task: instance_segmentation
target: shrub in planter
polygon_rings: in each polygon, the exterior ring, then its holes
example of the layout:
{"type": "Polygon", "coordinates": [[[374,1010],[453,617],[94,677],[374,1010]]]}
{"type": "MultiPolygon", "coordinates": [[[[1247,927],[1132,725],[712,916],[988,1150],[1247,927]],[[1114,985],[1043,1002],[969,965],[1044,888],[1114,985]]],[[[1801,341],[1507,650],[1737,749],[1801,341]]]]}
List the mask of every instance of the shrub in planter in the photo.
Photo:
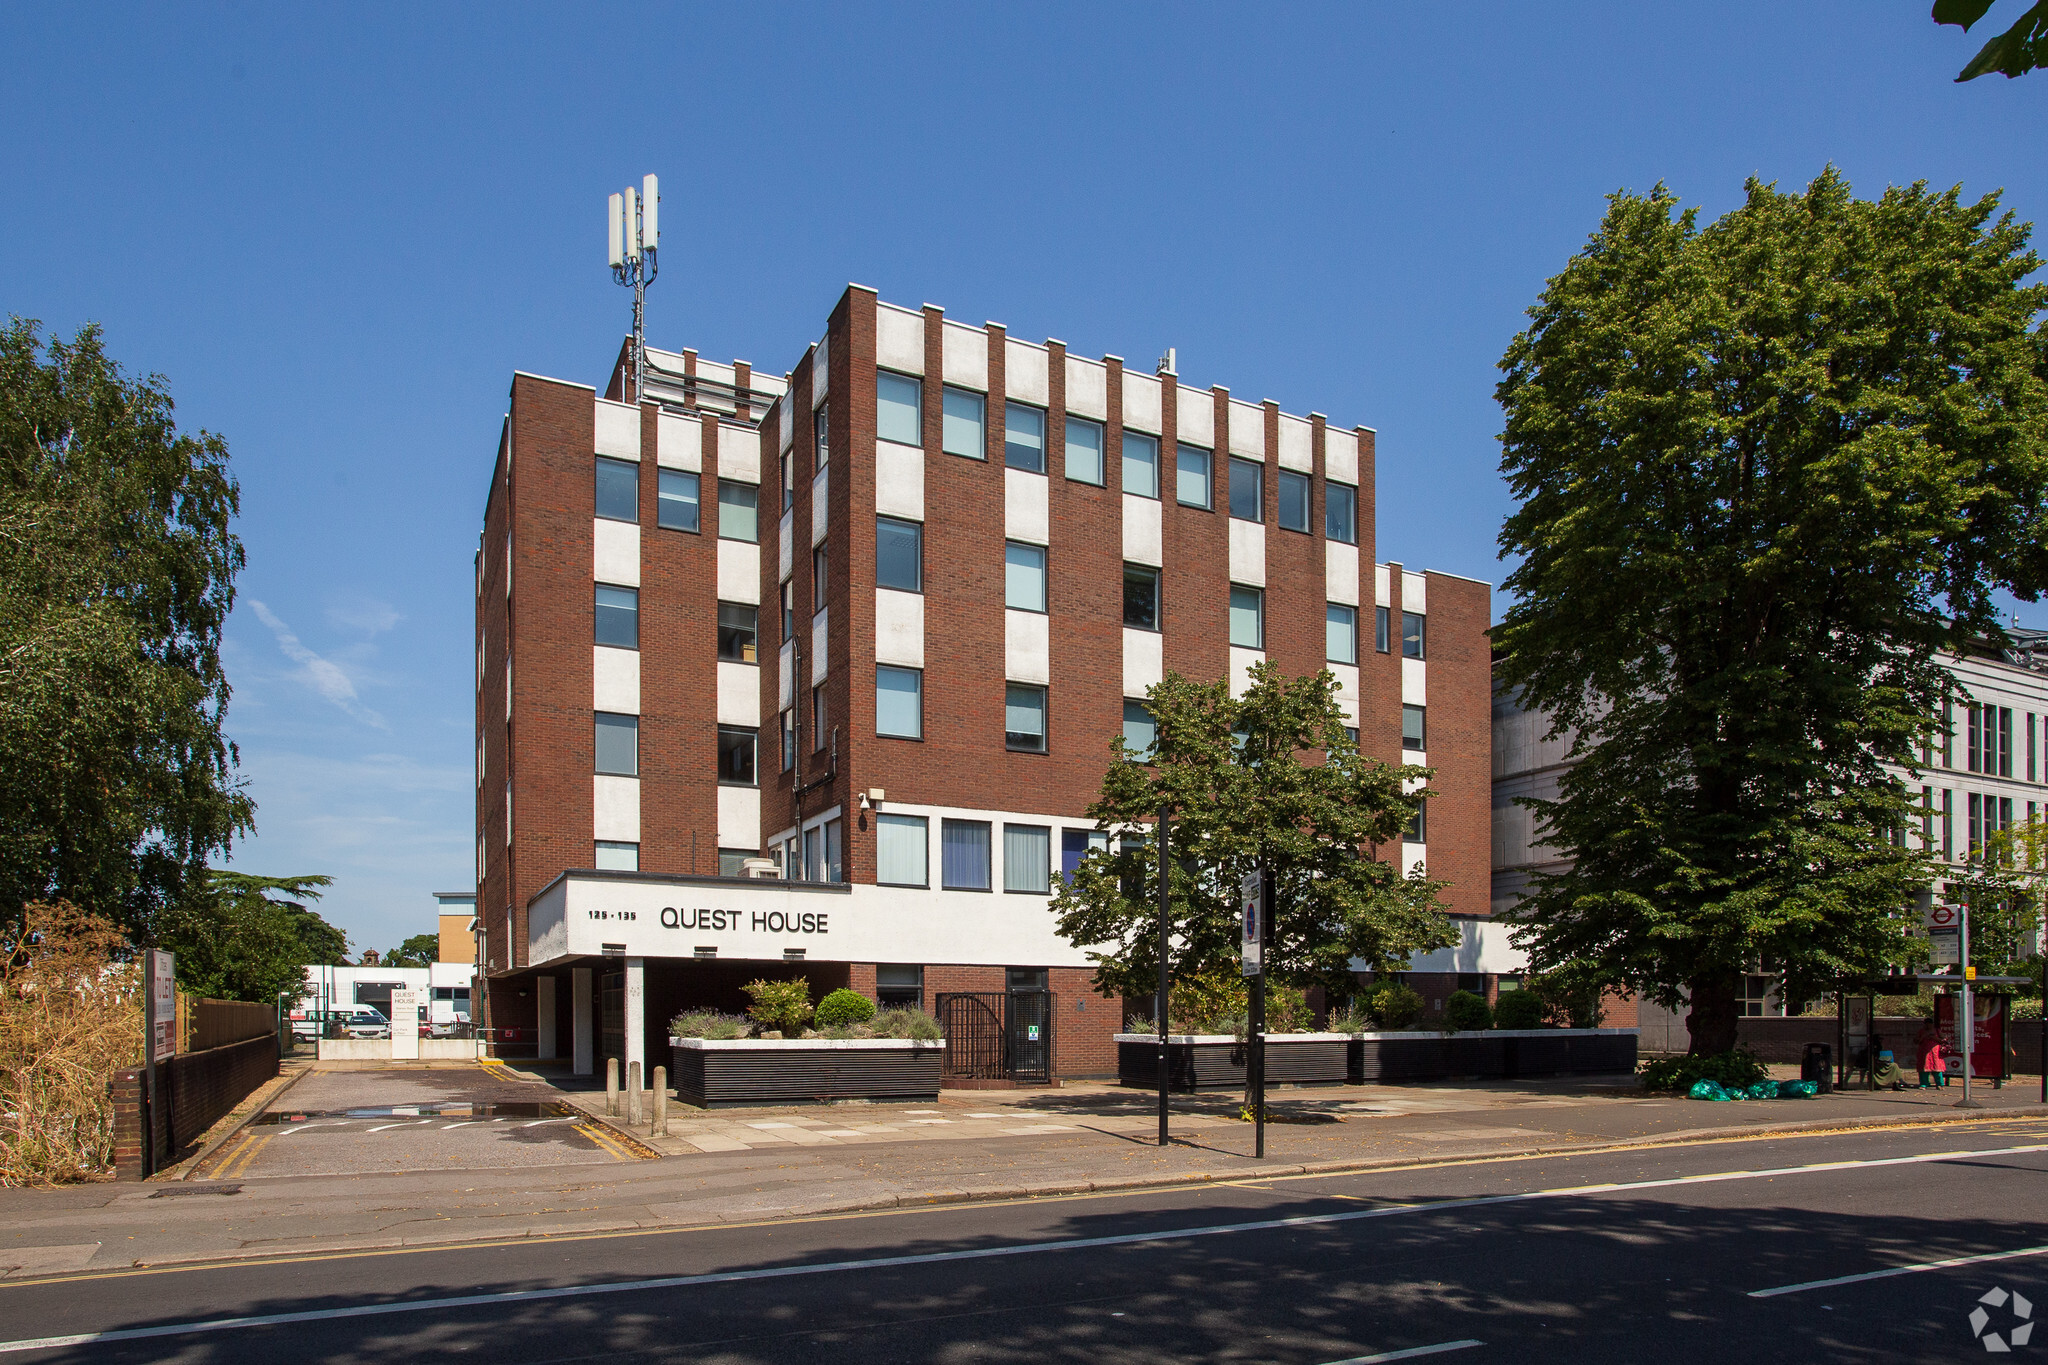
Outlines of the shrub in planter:
{"type": "Polygon", "coordinates": [[[1334,1033],[1361,1033],[1375,1030],[1376,1025],[1368,1012],[1353,1002],[1331,1013],[1326,1024],[1326,1031],[1334,1033]]]}
{"type": "Polygon", "coordinates": [[[778,1031],[784,1034],[795,1034],[811,1017],[814,1011],[809,999],[809,982],[800,979],[780,981],[758,980],[746,984],[743,989],[752,1001],[747,1013],[763,1031],[778,1031]]]}
{"type": "Polygon", "coordinates": [[[1382,1030],[1399,1031],[1411,1025],[1421,1013],[1423,1003],[1420,995],[1411,988],[1399,983],[1388,983],[1372,993],[1368,1006],[1371,1016],[1382,1030]]]}
{"type": "Polygon", "coordinates": [[[943,1029],[938,1020],[918,1009],[898,1008],[880,1011],[872,1018],[871,1025],[875,1037],[931,1041],[943,1038],[943,1029]]]}
{"type": "Polygon", "coordinates": [[[669,1024],[670,1037],[715,1040],[727,1040],[743,1038],[749,1033],[749,1024],[745,1018],[713,1010],[696,1009],[680,1012],[669,1024]]]}
{"type": "Polygon", "coordinates": [[[1521,990],[1503,991],[1493,1011],[1493,1027],[1502,1030],[1531,1030],[1543,1027],[1545,1012],[1543,1004],[1532,992],[1521,990]]]}
{"type": "Polygon", "coordinates": [[[1727,1052],[1704,1056],[1690,1055],[1653,1061],[1644,1064],[1639,1073],[1644,1089],[1688,1091],[1700,1079],[1710,1080],[1728,1089],[1746,1088],[1767,1078],[1767,1067],[1748,1049],[1739,1047],[1727,1052]]]}
{"type": "Polygon", "coordinates": [[[876,1013],[876,1005],[862,994],[843,988],[830,992],[815,1008],[815,1023],[821,1031],[870,1022],[876,1013]]]}
{"type": "Polygon", "coordinates": [[[1484,997],[1473,992],[1460,990],[1453,993],[1447,1000],[1444,1013],[1444,1027],[1446,1031],[1475,1031],[1491,1028],[1493,1021],[1492,1012],[1484,997]]]}

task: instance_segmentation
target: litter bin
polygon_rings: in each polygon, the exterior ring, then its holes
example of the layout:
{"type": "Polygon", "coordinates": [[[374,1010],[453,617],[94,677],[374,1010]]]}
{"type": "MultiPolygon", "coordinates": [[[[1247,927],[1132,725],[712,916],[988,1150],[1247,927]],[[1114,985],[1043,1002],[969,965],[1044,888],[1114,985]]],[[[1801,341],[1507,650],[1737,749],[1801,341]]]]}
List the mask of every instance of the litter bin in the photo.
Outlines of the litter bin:
{"type": "Polygon", "coordinates": [[[1831,1093],[1833,1086],[1832,1044],[1822,1042],[1810,1042],[1805,1044],[1801,1067],[1801,1080],[1816,1082],[1820,1094],[1831,1093]]]}

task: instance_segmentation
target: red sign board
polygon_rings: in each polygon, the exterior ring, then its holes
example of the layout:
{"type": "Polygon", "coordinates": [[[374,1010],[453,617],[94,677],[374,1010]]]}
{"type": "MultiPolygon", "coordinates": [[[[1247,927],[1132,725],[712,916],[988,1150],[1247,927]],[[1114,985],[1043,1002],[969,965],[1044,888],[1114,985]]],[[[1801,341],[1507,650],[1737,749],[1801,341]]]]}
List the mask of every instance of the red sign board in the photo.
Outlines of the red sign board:
{"type": "MultiPolygon", "coordinates": [[[[1974,1017],[1971,1063],[1972,1079],[1993,1080],[2006,1078],[2007,1070],[2007,1030],[2009,998],[2000,996],[1972,995],[1974,1017]]],[[[1958,994],[1944,994],[1935,996],[1935,1022],[1941,1033],[1952,1082],[1960,1075],[1961,1046],[1957,1017],[1958,994]]]]}

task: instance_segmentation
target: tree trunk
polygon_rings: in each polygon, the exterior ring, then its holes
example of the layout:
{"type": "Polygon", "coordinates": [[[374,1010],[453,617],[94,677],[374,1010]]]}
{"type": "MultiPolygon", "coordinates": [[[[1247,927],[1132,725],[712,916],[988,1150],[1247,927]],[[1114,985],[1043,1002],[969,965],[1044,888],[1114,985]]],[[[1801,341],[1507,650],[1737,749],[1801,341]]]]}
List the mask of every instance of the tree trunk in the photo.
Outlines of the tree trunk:
{"type": "Polygon", "coordinates": [[[1687,1017],[1690,1040],[1689,1055],[1699,1056],[1720,1054],[1731,1050],[1737,1045],[1737,1031],[1740,1007],[1737,989],[1739,978],[1731,975],[1692,978],[1688,988],[1691,1009],[1687,1017]]]}

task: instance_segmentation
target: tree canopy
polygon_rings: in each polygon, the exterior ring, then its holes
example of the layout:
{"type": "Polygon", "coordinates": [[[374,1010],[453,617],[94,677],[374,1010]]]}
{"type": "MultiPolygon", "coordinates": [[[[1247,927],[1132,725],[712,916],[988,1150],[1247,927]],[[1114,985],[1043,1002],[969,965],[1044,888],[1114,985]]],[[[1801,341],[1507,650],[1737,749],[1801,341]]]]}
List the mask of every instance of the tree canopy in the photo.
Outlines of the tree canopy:
{"type": "Polygon", "coordinates": [[[1695,1051],[1732,1046],[1739,977],[1760,965],[1785,972],[1790,993],[1905,958],[1905,899],[1933,871],[1906,838],[1907,793],[1884,765],[1910,769],[1953,683],[1941,656],[1973,639],[2001,639],[1995,591],[2033,600],[2048,578],[2048,360],[2036,318],[2048,289],[2024,281],[2039,265],[2021,225],[1988,197],[1971,204],[1916,184],[1863,202],[1831,167],[1799,194],[1751,181],[1743,205],[1705,227],[1666,190],[1614,194],[1598,232],[1547,285],[1502,361],[1503,470],[1520,505],[1499,537],[1512,571],[1497,678],[1577,737],[1558,802],[1528,801],[1570,869],[1541,879],[1516,912],[1538,969],[1570,964],[1671,1006],[1689,994],[1695,1051]]]}
{"type": "Polygon", "coordinates": [[[299,995],[306,965],[346,964],[346,936],[307,906],[333,880],[327,876],[267,877],[210,869],[204,891],[186,896],[159,917],[158,942],[175,953],[175,970],[180,990],[212,998],[269,1002],[281,991],[299,995]]]}
{"type": "MultiPolygon", "coordinates": [[[[2011,79],[2048,63],[2048,0],[2037,0],[2011,27],[1989,41],[1955,78],[1959,84],[1996,71],[2011,79]]],[[[1994,0],[1936,0],[1931,13],[1936,23],[1957,25],[1967,31],[1991,9],[1994,0]]]]}
{"type": "Polygon", "coordinates": [[[401,967],[427,967],[438,961],[439,939],[437,934],[424,933],[409,936],[397,947],[384,953],[381,959],[382,965],[401,967]]]}
{"type": "Polygon", "coordinates": [[[37,324],[15,318],[0,334],[0,773],[0,919],[15,920],[27,902],[65,900],[110,917],[139,942],[153,942],[158,916],[205,883],[207,861],[252,827],[253,805],[236,773],[236,752],[222,731],[230,693],[220,658],[221,631],[245,555],[231,527],[239,495],[221,437],[179,433],[163,379],[129,380],[105,354],[96,327],[42,346],[37,324]]]}
{"type": "Polygon", "coordinates": [[[1099,989],[1142,999],[1156,991],[1158,967],[1156,814],[1163,805],[1169,812],[1171,973],[1182,981],[1237,970],[1240,952],[1237,893],[1241,877],[1265,857],[1276,878],[1267,973],[1299,987],[1322,985],[1341,998],[1351,992],[1353,958],[1378,971],[1404,969],[1410,954],[1450,945],[1456,938],[1435,896],[1442,884],[1397,867],[1401,836],[1425,795],[1426,768],[1390,766],[1361,756],[1347,735],[1330,673],[1291,678],[1264,663],[1254,666],[1249,687],[1235,699],[1224,682],[1201,683],[1171,673],[1147,693],[1158,737],[1142,757],[1118,734],[1098,797],[1087,812],[1109,841],[1086,855],[1074,875],[1057,883],[1052,907],[1061,937],[1090,950],[1099,989]]]}

